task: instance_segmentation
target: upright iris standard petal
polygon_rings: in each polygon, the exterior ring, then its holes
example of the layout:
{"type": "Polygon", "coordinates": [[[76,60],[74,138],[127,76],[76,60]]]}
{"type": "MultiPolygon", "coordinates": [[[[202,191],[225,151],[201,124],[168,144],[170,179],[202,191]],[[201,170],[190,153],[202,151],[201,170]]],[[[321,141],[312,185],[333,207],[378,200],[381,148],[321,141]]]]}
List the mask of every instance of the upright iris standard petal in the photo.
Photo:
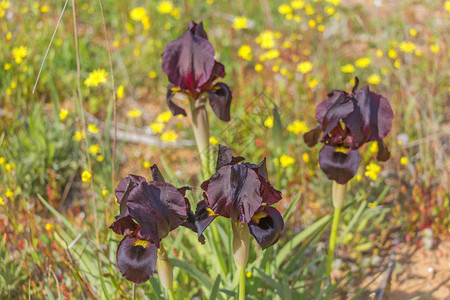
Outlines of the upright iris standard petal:
{"type": "Polygon", "coordinates": [[[157,250],[156,246],[148,241],[129,236],[125,236],[119,245],[116,254],[118,267],[121,274],[128,280],[138,284],[145,282],[152,276],[156,268],[157,254],[157,250]]]}
{"type": "Polygon", "coordinates": [[[166,47],[162,57],[162,68],[167,75],[170,82],[175,86],[183,90],[196,91],[210,79],[215,64],[214,55],[214,49],[210,42],[206,38],[195,34],[202,31],[196,25],[175,41],[170,42],[166,47]]]}
{"type": "Polygon", "coordinates": [[[260,209],[252,218],[252,219],[248,224],[250,232],[255,238],[262,248],[265,249],[275,244],[279,239],[283,230],[284,226],[284,222],[282,217],[279,211],[273,207],[265,206],[260,209]]]}
{"type": "Polygon", "coordinates": [[[115,194],[117,201],[120,205],[120,211],[122,215],[124,215],[128,213],[126,205],[127,203],[127,199],[130,192],[141,182],[145,182],[145,178],[140,176],[134,175],[130,175],[120,181],[115,191],[115,194]]]}
{"type": "Polygon", "coordinates": [[[244,160],[244,158],[240,156],[234,157],[230,148],[227,147],[219,144],[218,151],[218,156],[216,166],[216,171],[217,171],[221,168],[228,165],[234,165],[244,160]]]}
{"type": "Polygon", "coordinates": [[[207,91],[211,106],[213,110],[217,117],[223,121],[227,122],[231,120],[230,111],[231,105],[232,95],[231,91],[227,85],[223,83],[217,83],[211,90],[207,91]]]}
{"type": "Polygon", "coordinates": [[[361,158],[357,150],[347,149],[341,149],[328,145],[324,145],[319,155],[319,163],[322,170],[326,175],[330,179],[335,181],[341,184],[347,183],[350,179],[354,177],[357,172],[359,165],[361,161],[361,158]]]}

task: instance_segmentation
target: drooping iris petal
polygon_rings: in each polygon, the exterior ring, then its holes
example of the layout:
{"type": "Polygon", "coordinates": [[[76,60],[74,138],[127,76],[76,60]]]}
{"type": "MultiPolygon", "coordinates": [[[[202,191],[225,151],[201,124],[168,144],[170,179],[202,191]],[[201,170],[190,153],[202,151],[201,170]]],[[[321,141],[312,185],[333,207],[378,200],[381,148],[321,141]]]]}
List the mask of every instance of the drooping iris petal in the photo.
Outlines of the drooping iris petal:
{"type": "Polygon", "coordinates": [[[318,143],[322,134],[322,129],[321,127],[317,127],[304,134],[303,138],[306,144],[310,147],[312,147],[318,143]]]}
{"type": "Polygon", "coordinates": [[[130,175],[125,178],[122,179],[115,190],[115,195],[117,199],[117,203],[121,204],[120,205],[120,211],[121,215],[125,215],[129,212],[126,206],[129,193],[141,182],[145,182],[145,178],[140,176],[134,175],[130,175]]]}
{"type": "Polygon", "coordinates": [[[123,277],[137,284],[143,283],[149,279],[155,271],[157,258],[157,248],[151,242],[134,238],[130,236],[126,236],[119,244],[116,255],[118,267],[123,277]]]}
{"type": "Polygon", "coordinates": [[[198,88],[208,81],[211,76],[215,64],[214,55],[214,49],[210,42],[205,38],[192,32],[201,32],[198,25],[189,30],[182,36],[176,40],[168,43],[162,56],[162,68],[167,75],[170,82],[183,90],[189,90],[195,93],[198,88]]]}
{"type": "Polygon", "coordinates": [[[232,153],[231,149],[225,146],[219,144],[218,152],[218,156],[216,166],[216,171],[217,171],[221,168],[227,165],[233,165],[238,163],[244,160],[244,158],[240,156],[236,157],[233,156],[232,153]]]}
{"type": "Polygon", "coordinates": [[[377,159],[379,161],[387,161],[390,157],[390,153],[387,147],[382,140],[381,140],[377,142],[378,146],[377,159]]]}
{"type": "Polygon", "coordinates": [[[154,164],[151,168],[152,177],[153,181],[156,181],[165,182],[164,178],[156,164],[154,164]]]}
{"type": "Polygon", "coordinates": [[[171,91],[174,86],[173,84],[169,84],[167,91],[166,98],[169,108],[174,116],[179,115],[181,115],[186,116],[187,114],[185,110],[174,103],[172,100],[175,95],[175,92],[171,91]]]}
{"type": "Polygon", "coordinates": [[[189,207],[186,203],[185,197],[172,185],[164,182],[153,181],[148,183],[142,182],[129,193],[127,207],[128,205],[129,213],[133,218],[141,227],[140,232],[143,237],[153,242],[158,248],[160,239],[164,238],[171,231],[183,223],[187,217],[189,207]]]}
{"type": "Polygon", "coordinates": [[[319,163],[322,170],[326,175],[329,179],[334,180],[340,184],[344,184],[348,182],[356,173],[361,162],[361,158],[357,150],[347,149],[346,150],[347,153],[342,152],[334,146],[324,145],[319,155],[319,163]]]}
{"type": "Polygon", "coordinates": [[[257,165],[249,163],[243,163],[243,164],[256,172],[259,178],[261,183],[260,194],[263,199],[263,203],[271,205],[276,203],[282,199],[281,192],[275,189],[272,185],[268,179],[266,163],[266,159],[265,157],[261,163],[257,165]]]}
{"type": "Polygon", "coordinates": [[[220,168],[209,180],[202,183],[201,188],[206,192],[206,204],[216,213],[220,215],[231,219],[236,222],[248,223],[254,214],[262,204],[263,199],[260,193],[261,183],[260,179],[257,173],[244,165],[230,165],[220,168]]]}
{"type": "Polygon", "coordinates": [[[185,227],[198,234],[198,240],[201,244],[205,244],[205,238],[202,234],[201,232],[200,234],[196,225],[196,221],[194,213],[191,211],[190,211],[187,218],[184,223],[179,226],[181,226],[185,227]]]}
{"type": "Polygon", "coordinates": [[[263,249],[270,247],[278,241],[280,237],[284,227],[284,222],[280,213],[278,210],[272,207],[268,207],[264,207],[252,217],[252,220],[248,224],[250,232],[263,249]]]}
{"type": "Polygon", "coordinates": [[[203,232],[218,215],[208,207],[207,206],[205,201],[200,201],[197,205],[197,207],[195,215],[195,220],[196,232],[198,233],[199,239],[200,241],[200,238],[203,232]]]}
{"type": "Polygon", "coordinates": [[[223,121],[229,122],[231,118],[230,113],[232,95],[231,91],[227,85],[223,83],[217,83],[212,89],[207,91],[211,106],[213,110],[217,117],[223,121]]]}
{"type": "Polygon", "coordinates": [[[138,226],[134,221],[130,215],[127,215],[123,217],[118,217],[115,222],[112,223],[109,228],[113,230],[115,233],[121,235],[129,233],[127,232],[132,232],[136,230],[138,226]]]}

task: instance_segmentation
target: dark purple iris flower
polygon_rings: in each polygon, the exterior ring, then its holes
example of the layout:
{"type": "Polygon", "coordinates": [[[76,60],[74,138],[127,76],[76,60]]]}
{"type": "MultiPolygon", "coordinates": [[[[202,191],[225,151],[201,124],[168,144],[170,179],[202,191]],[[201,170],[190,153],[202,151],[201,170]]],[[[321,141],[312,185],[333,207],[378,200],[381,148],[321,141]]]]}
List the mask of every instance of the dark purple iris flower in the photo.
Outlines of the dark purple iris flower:
{"type": "Polygon", "coordinates": [[[347,183],[356,173],[362,158],[357,149],[367,142],[377,141],[379,150],[377,154],[377,160],[384,161],[389,159],[390,153],[382,140],[390,131],[393,117],[393,111],[387,99],[380,95],[370,91],[368,85],[357,90],[359,80],[355,77],[355,85],[351,94],[340,90],[335,90],[328,94],[328,99],[322,102],[317,106],[315,116],[320,126],[310,131],[304,135],[305,142],[310,148],[320,141],[325,144],[320,152],[319,163],[322,170],[329,178],[341,184],[347,183]]]}
{"type": "MultiPolygon", "coordinates": [[[[181,225],[189,228],[195,231],[194,215],[191,211],[189,202],[185,195],[186,191],[192,189],[188,187],[178,188],[166,182],[155,164],[151,167],[153,180],[147,183],[143,176],[131,175],[121,180],[115,191],[117,201],[120,205],[120,215],[116,217],[116,221],[109,227],[117,234],[126,235],[117,248],[117,262],[120,272],[126,279],[138,284],[147,281],[152,275],[156,267],[157,255],[157,250],[160,246],[161,239],[167,236],[169,232],[181,225]]],[[[204,240],[201,235],[199,241],[204,240]]]]}
{"type": "Polygon", "coordinates": [[[162,69],[167,75],[170,82],[167,93],[167,99],[169,107],[174,115],[186,115],[186,111],[177,105],[172,101],[175,94],[179,92],[186,94],[190,99],[194,101],[205,95],[209,98],[211,106],[217,117],[224,121],[230,121],[230,110],[232,95],[230,88],[225,83],[215,83],[216,80],[225,76],[225,70],[224,65],[214,60],[215,51],[204,30],[202,22],[198,24],[192,21],[190,22],[188,30],[184,35],[168,44],[162,56],[162,69]]]}
{"type": "Polygon", "coordinates": [[[203,194],[204,200],[198,203],[195,218],[198,234],[200,235],[213,220],[218,216],[229,218],[234,222],[238,222],[248,224],[249,230],[263,249],[267,248],[276,243],[279,239],[284,226],[284,222],[279,211],[271,206],[282,199],[281,192],[275,189],[267,179],[266,160],[257,165],[249,163],[239,163],[245,159],[242,157],[233,157],[230,149],[225,146],[219,145],[218,162],[217,160],[216,172],[210,179],[202,183],[203,194]]]}

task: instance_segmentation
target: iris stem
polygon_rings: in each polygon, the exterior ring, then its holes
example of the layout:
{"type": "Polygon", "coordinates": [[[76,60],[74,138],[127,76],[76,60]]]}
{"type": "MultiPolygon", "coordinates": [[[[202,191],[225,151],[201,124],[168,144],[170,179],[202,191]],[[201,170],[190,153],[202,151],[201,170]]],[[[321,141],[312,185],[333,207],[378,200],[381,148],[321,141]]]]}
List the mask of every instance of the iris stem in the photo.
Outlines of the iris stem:
{"type": "Polygon", "coordinates": [[[247,267],[243,266],[239,268],[239,274],[240,278],[239,283],[239,300],[245,300],[245,288],[246,274],[245,270],[246,268],[247,267]]]}
{"type": "Polygon", "coordinates": [[[175,300],[174,293],[173,294],[173,289],[171,288],[169,289],[167,289],[168,294],[169,298],[169,300],[175,300]]]}
{"type": "Polygon", "coordinates": [[[337,183],[333,181],[332,192],[332,199],[334,208],[334,212],[331,232],[330,234],[328,254],[327,258],[326,271],[326,277],[329,278],[331,273],[332,264],[337,240],[337,233],[339,225],[339,221],[342,207],[344,203],[346,185],[342,185],[337,183]]]}

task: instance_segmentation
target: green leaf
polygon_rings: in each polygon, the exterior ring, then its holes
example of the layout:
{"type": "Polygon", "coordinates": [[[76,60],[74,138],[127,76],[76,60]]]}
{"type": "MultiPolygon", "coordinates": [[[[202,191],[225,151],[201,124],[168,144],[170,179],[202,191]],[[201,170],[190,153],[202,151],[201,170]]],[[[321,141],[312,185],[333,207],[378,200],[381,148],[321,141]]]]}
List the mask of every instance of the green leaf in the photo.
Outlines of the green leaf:
{"type": "Polygon", "coordinates": [[[217,299],[219,288],[219,287],[221,280],[220,274],[219,274],[216,279],[210,294],[209,300],[213,300],[217,299]]]}

